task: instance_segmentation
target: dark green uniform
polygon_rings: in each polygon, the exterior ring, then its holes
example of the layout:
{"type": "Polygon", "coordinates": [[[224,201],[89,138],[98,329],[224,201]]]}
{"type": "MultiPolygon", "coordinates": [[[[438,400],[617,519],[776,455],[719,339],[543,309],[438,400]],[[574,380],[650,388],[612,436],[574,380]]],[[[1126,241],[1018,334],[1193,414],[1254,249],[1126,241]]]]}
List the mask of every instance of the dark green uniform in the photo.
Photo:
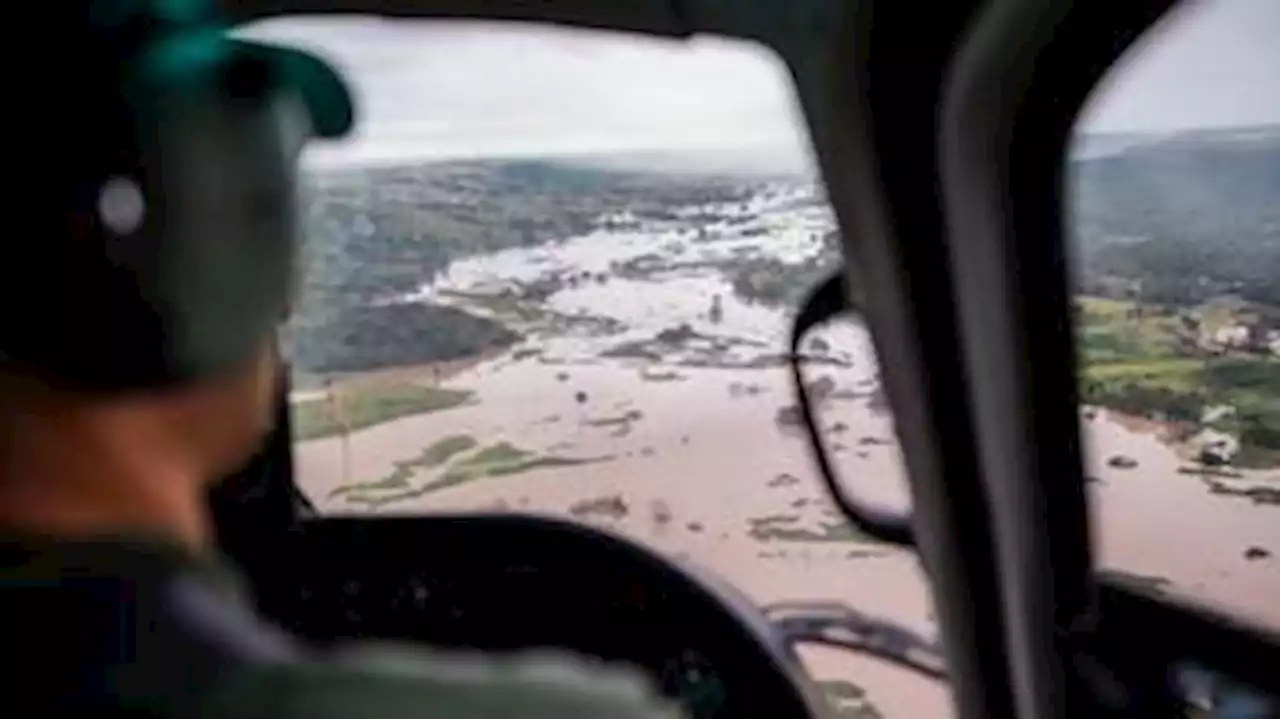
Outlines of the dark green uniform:
{"type": "Polygon", "coordinates": [[[234,574],[217,563],[198,560],[157,542],[53,542],[13,536],[0,542],[0,605],[6,678],[0,683],[9,706],[31,707],[22,714],[67,716],[82,711],[102,716],[105,710],[160,717],[359,719],[485,719],[503,717],[574,719],[657,719],[681,715],[657,697],[639,675],[616,667],[608,668],[560,653],[536,653],[508,658],[437,651],[410,645],[367,645],[316,656],[253,615],[234,574]]]}

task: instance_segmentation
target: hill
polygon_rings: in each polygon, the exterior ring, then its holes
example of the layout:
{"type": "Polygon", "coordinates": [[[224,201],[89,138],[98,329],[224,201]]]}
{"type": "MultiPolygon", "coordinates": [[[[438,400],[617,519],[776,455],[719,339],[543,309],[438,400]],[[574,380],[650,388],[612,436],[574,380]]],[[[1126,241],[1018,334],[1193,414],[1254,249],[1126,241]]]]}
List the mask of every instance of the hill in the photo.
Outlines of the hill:
{"type": "Polygon", "coordinates": [[[1220,294],[1236,294],[1257,302],[1280,305],[1280,214],[1280,126],[1235,130],[1201,131],[1154,137],[1085,138],[1069,171],[1069,227],[1080,265],[1082,289],[1091,294],[1107,294],[1106,280],[1117,278],[1140,281],[1144,299],[1165,304],[1195,304],[1220,294]]]}

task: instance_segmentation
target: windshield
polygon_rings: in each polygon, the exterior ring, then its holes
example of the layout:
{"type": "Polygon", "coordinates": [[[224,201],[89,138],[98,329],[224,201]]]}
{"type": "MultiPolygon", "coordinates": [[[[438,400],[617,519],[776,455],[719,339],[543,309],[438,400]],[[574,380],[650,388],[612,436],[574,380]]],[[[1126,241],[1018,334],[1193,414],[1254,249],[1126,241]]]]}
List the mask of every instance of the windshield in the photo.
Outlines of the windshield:
{"type": "MultiPolygon", "coordinates": [[[[296,477],[302,489],[324,513],[493,511],[548,514],[613,530],[721,576],[760,604],[798,600],[842,600],[934,635],[929,593],[914,555],[868,542],[842,520],[820,487],[803,435],[785,360],[791,311],[807,289],[839,263],[839,239],[784,68],[774,56],[752,45],[706,40],[680,43],[615,34],[519,25],[299,20],[258,25],[250,33],[313,49],[346,71],[361,102],[361,132],[352,142],[314,148],[307,157],[306,283],[285,343],[292,362],[296,477]]],[[[902,501],[905,484],[890,415],[881,396],[874,351],[864,330],[854,321],[808,343],[831,404],[835,449],[856,468],[860,492],[902,501]]],[[[805,660],[843,716],[947,716],[946,686],[868,658],[831,650],[805,651],[805,660]]]]}
{"type": "Polygon", "coordinates": [[[1280,6],[1269,0],[1213,0],[1186,4],[1146,35],[1106,78],[1078,125],[1069,170],[1068,232],[1075,258],[1075,303],[1087,461],[1100,563],[1156,590],[1187,595],[1280,627],[1280,477],[1280,72],[1280,50],[1272,37],[1280,22],[1280,6]]]}
{"type": "MultiPolygon", "coordinates": [[[[775,57],[751,45],[704,40],[678,44],[626,35],[514,25],[298,19],[256,25],[249,33],[313,49],[346,71],[362,104],[357,138],[308,151],[306,283],[284,345],[294,368],[293,421],[298,484],[324,513],[492,511],[549,514],[618,531],[665,554],[708,568],[760,603],[838,599],[934,636],[931,596],[913,554],[870,542],[843,522],[822,492],[803,439],[783,358],[790,313],[805,290],[838,262],[839,239],[785,71],[775,57]]],[[[1280,277],[1280,203],[1277,60],[1265,32],[1276,11],[1264,1],[1221,0],[1196,6],[1147,39],[1146,50],[1115,70],[1079,128],[1072,152],[1068,226],[1073,245],[1087,469],[1102,565],[1156,589],[1190,593],[1280,625],[1280,526],[1274,510],[1280,496],[1276,277],[1280,277]]],[[[874,348],[856,317],[804,347],[818,362],[828,446],[861,495],[901,502],[905,481],[891,415],[881,392],[874,348]]],[[[946,687],[881,662],[832,650],[805,649],[801,656],[843,716],[944,717],[951,713],[946,687]]]]}

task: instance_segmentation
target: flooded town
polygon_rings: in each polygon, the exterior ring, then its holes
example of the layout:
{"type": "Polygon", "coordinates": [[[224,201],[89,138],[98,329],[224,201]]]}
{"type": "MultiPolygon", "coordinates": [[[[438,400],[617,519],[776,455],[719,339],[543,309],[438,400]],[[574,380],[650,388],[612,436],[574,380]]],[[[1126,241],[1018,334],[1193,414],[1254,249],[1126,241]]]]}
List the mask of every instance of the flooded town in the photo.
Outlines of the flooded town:
{"type": "MultiPolygon", "coordinates": [[[[319,222],[346,223],[353,236],[434,231],[429,223],[416,220],[432,193],[466,181],[474,194],[497,184],[507,199],[488,198],[513,217],[520,193],[596,195],[576,183],[635,188],[636,195],[566,206],[543,228],[511,233],[506,249],[414,257],[395,247],[341,267],[346,255],[318,256],[316,278],[295,339],[297,472],[307,496],[325,513],[525,512],[557,515],[615,531],[722,576],[760,603],[800,599],[839,599],[932,632],[931,596],[915,555],[861,538],[838,514],[818,481],[807,445],[795,422],[795,392],[785,368],[785,344],[795,299],[838,261],[833,219],[817,184],[800,178],[671,178],[673,193],[659,176],[615,176],[609,170],[499,164],[368,170],[392,179],[353,201],[332,177],[311,208],[319,222]],[[418,285],[398,279],[413,262],[421,275],[418,285]],[[679,203],[691,185],[700,186],[701,202],[679,203]],[[421,195],[396,191],[418,177],[421,195]],[[383,271],[397,278],[370,291],[383,271]],[[574,226],[575,234],[555,238],[559,225],[574,226]]],[[[1229,409],[1200,426],[1149,413],[1086,404],[1081,411],[1099,555],[1104,565],[1161,590],[1186,594],[1279,624],[1274,597],[1280,594],[1280,527],[1275,520],[1280,471],[1264,448],[1251,448],[1253,461],[1234,466],[1207,428],[1228,422],[1229,409]]],[[[906,503],[907,484],[870,337],[854,318],[847,325],[812,341],[805,352],[824,361],[815,377],[828,383],[822,416],[843,472],[861,493],[887,503],[906,503]]],[[[867,688],[867,707],[886,716],[942,716],[948,711],[946,688],[870,660],[824,651],[805,655],[817,677],[867,688]]],[[[1159,328],[1177,322],[1165,309],[1143,318],[1133,317],[1134,300],[1083,296],[1078,302],[1094,342],[1111,325],[1158,340],[1159,328]]],[[[1114,355],[1084,370],[1102,380],[1136,370],[1114,355]]],[[[1261,353],[1237,357],[1269,372],[1280,366],[1274,357],[1261,353]]],[[[1163,362],[1232,361],[1220,347],[1211,356],[1163,362]]]]}
{"type": "MultiPolygon", "coordinates": [[[[837,512],[815,469],[788,368],[791,319],[804,293],[842,266],[842,237],[815,165],[784,67],[766,53],[696,40],[684,45],[486,25],[455,29],[363,22],[298,24],[263,29],[264,35],[311,47],[346,68],[364,100],[365,128],[352,146],[313,150],[303,191],[305,264],[301,292],[281,345],[292,367],[292,424],[297,484],[321,514],[363,516],[490,512],[554,516],[613,532],[728,581],[755,602],[838,600],[936,637],[933,598],[916,554],[865,538],[837,512]]],[[[1146,587],[1280,627],[1280,264],[1280,125],[1188,119],[1186,125],[1123,122],[1157,106],[1147,95],[1135,111],[1119,94],[1079,127],[1067,169],[1065,202],[1085,483],[1090,501],[1095,559],[1103,569],[1146,587]]],[[[872,339],[855,309],[849,316],[807,337],[801,349],[825,444],[842,482],[873,501],[909,510],[909,486],[872,339]]],[[[951,716],[947,686],[871,658],[828,649],[803,649],[802,658],[841,718],[951,716]]],[[[1215,108],[1188,96],[1165,113],[1215,108]]]]}

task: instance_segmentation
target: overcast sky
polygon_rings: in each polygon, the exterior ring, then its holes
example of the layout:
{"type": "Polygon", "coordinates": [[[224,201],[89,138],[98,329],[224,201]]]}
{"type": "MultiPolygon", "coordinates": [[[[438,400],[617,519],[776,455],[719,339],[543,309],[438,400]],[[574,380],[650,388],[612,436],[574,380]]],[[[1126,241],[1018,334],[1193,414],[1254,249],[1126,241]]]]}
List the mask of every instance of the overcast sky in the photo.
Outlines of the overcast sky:
{"type": "MultiPolygon", "coordinates": [[[[784,67],[775,57],[748,44],[706,39],[683,43],[608,34],[505,25],[371,20],[289,19],[256,26],[247,33],[314,50],[346,72],[359,98],[360,132],[351,141],[311,151],[309,161],[321,163],[425,157],[505,156],[608,151],[709,151],[771,163],[805,156],[807,141],[784,67]]],[[[1165,130],[1280,122],[1280,0],[1189,0],[1159,31],[1151,34],[1122,70],[1114,72],[1087,111],[1087,128],[1106,131],[1165,130]]]]}

